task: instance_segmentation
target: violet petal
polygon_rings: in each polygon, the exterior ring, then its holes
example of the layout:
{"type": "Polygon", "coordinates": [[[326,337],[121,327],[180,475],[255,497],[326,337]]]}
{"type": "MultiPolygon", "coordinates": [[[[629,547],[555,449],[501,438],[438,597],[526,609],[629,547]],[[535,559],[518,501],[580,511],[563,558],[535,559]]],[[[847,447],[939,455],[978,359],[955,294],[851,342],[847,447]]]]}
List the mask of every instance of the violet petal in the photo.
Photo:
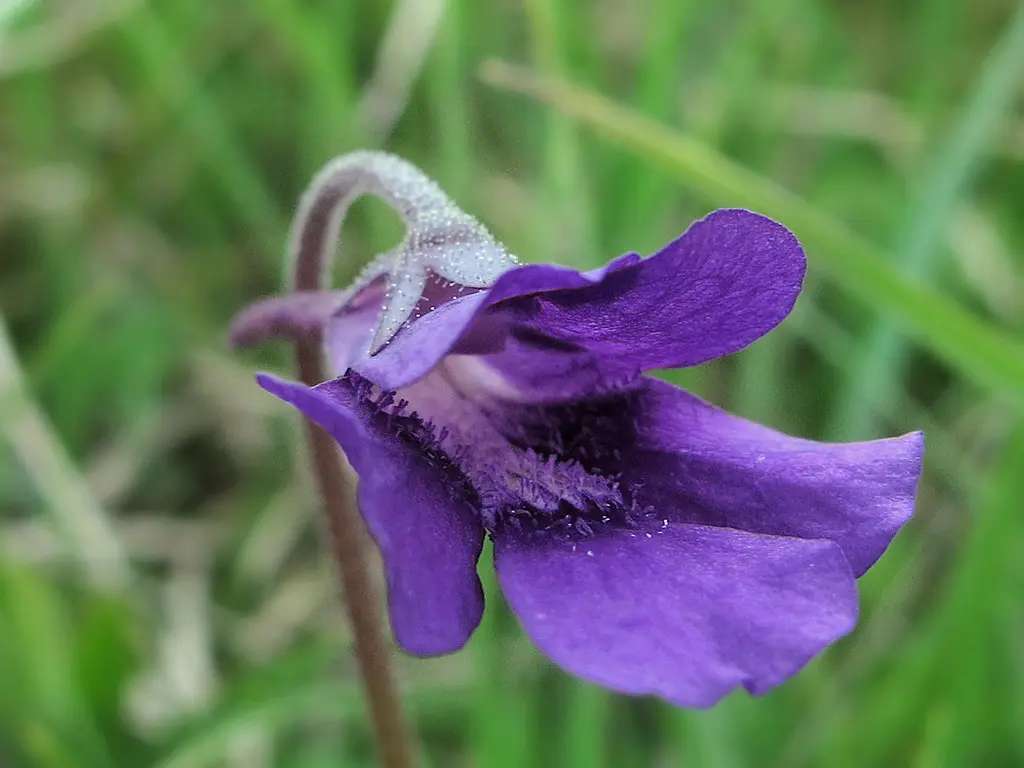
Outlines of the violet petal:
{"type": "Polygon", "coordinates": [[[229,333],[231,344],[241,347],[254,346],[270,339],[281,338],[295,340],[317,336],[329,320],[342,306],[347,296],[344,291],[304,291],[266,298],[248,306],[233,319],[229,333]]]}
{"type": "Polygon", "coordinates": [[[828,444],[792,437],[725,412],[680,389],[663,382],[647,378],[630,398],[631,439],[622,440],[623,430],[607,438],[618,440],[622,484],[635,488],[639,504],[677,510],[682,499],[688,502],[684,512],[689,521],[778,535],[835,541],[842,549],[858,577],[875,562],[913,512],[924,449],[923,436],[919,431],[895,438],[863,442],[828,444]]]}
{"type": "Polygon", "coordinates": [[[740,683],[753,693],[763,693],[791,676],[821,650],[853,628],[858,613],[855,581],[841,550],[832,542],[760,535],[730,529],[671,523],[667,528],[624,530],[579,539],[574,547],[562,539],[540,536],[498,538],[494,554],[501,587],[528,634],[544,653],[572,674],[624,693],[657,695],[683,707],[709,707],[740,683]]]}
{"type": "Polygon", "coordinates": [[[478,624],[483,610],[483,597],[475,566],[482,546],[483,530],[474,511],[417,443],[387,430],[388,417],[362,408],[343,379],[329,381],[312,388],[261,373],[257,380],[264,389],[289,403],[334,436],[359,476],[358,495],[360,510],[382,555],[386,570],[391,621],[397,642],[410,653],[426,656],[452,652],[461,647],[478,624]]]}
{"type": "Polygon", "coordinates": [[[491,289],[456,298],[423,315],[407,325],[378,354],[353,362],[352,367],[362,375],[386,389],[399,389],[421,378],[436,366],[444,356],[453,351],[471,354],[499,351],[504,344],[509,330],[508,318],[492,320],[486,316],[486,309],[509,299],[562,290],[576,290],[599,283],[606,275],[641,262],[637,254],[625,254],[602,268],[583,273],[556,265],[529,265],[511,270],[500,277],[491,289]]]}
{"type": "Polygon", "coordinates": [[[399,388],[424,375],[448,352],[490,353],[487,360],[529,399],[563,400],[617,386],[646,369],[692,365],[736,351],[775,327],[789,312],[800,290],[805,268],[804,252],[791,232],[767,218],[744,210],[719,210],[694,223],[682,236],[651,257],[642,260],[631,254],[612,262],[607,268],[586,273],[545,265],[520,267],[503,274],[490,290],[453,301],[405,326],[383,351],[354,365],[359,372],[386,388],[399,388]]]}

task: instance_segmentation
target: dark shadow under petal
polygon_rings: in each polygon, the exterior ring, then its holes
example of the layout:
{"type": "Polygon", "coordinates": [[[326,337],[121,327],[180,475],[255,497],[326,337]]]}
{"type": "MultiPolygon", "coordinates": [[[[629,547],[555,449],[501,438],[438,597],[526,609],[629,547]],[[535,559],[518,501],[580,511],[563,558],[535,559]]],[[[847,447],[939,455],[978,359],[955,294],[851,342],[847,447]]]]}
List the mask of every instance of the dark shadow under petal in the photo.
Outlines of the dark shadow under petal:
{"type": "Polygon", "coordinates": [[[731,529],[672,523],[609,532],[571,542],[541,535],[495,537],[496,567],[503,592],[527,633],[544,653],[570,673],[620,692],[657,695],[683,707],[709,707],[738,684],[760,694],[787,679],[830,643],[850,631],[857,619],[856,583],[841,550],[832,542],[760,535],[731,529]]]}
{"type": "Polygon", "coordinates": [[[516,408],[518,433],[511,437],[519,446],[546,453],[556,449],[565,460],[580,461],[589,471],[616,479],[636,519],[652,518],[732,528],[765,534],[832,540],[840,546],[858,577],[877,560],[913,512],[923,459],[923,436],[919,433],[868,442],[831,444],[796,438],[731,415],[674,386],[642,376],[628,387],[606,396],[564,404],[516,408]]]}

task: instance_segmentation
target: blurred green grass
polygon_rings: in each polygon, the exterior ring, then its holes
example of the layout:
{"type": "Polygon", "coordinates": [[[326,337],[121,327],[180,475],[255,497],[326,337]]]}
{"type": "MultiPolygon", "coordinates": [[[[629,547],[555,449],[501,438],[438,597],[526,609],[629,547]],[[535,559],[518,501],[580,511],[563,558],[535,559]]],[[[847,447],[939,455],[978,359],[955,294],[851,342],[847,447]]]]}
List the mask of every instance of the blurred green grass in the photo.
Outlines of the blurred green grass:
{"type": "MultiPolygon", "coordinates": [[[[331,567],[319,546],[316,511],[298,455],[297,425],[251,383],[252,366],[284,367],[283,349],[239,359],[224,347],[224,326],[238,306],[281,285],[281,253],[290,212],[309,177],[329,157],[359,146],[381,146],[416,161],[525,259],[593,266],[624,250],[652,251],[714,205],[748,205],[778,216],[807,243],[812,272],[796,312],[775,334],[728,360],[668,375],[718,403],[801,436],[863,439],[925,427],[929,454],[918,515],[862,584],[861,627],[781,689],[759,700],[738,692],[709,712],[680,712],[656,702],[616,697],[563,676],[532,651],[488,582],[489,615],[465,652],[441,660],[399,660],[402,683],[429,764],[495,766],[1024,765],[1024,518],[1024,355],[1024,220],[1022,207],[1024,12],[1013,2],[676,2],[637,4],[549,0],[483,5],[463,0],[394,2],[27,0],[0,7],[0,766],[314,766],[371,764],[372,752],[331,567]]],[[[342,248],[357,261],[397,235],[395,219],[371,202],[356,205],[342,248]]]]}

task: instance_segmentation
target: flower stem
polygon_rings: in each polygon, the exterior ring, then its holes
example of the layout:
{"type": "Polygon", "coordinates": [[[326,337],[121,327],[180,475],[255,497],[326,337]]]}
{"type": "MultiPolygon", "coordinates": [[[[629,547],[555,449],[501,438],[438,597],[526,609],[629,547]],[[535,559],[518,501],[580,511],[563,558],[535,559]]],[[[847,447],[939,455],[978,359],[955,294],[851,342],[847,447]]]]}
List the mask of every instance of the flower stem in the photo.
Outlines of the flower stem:
{"type": "MultiPolygon", "coordinates": [[[[404,717],[392,667],[390,647],[382,628],[383,624],[367,558],[369,538],[341,466],[341,456],[332,438],[308,419],[305,424],[316,480],[327,517],[333,552],[337,562],[380,763],[387,768],[407,768],[414,764],[414,749],[404,717]]],[[[294,290],[321,290],[327,281],[328,262],[340,230],[341,220],[351,200],[361,192],[362,173],[339,173],[330,169],[315,180],[304,197],[293,226],[291,252],[294,290]]],[[[320,338],[297,341],[296,358],[300,380],[313,387],[326,379],[320,338]]]]}
{"type": "MultiPolygon", "coordinates": [[[[315,476],[327,518],[333,553],[337,562],[348,613],[354,637],[355,651],[363,682],[381,765],[387,768],[406,768],[413,764],[413,750],[403,715],[391,662],[389,646],[382,630],[382,622],[366,556],[368,537],[341,468],[338,451],[331,437],[308,419],[305,424],[315,476]]],[[[301,380],[310,387],[324,380],[319,343],[302,342],[297,345],[297,363],[301,380]]]]}

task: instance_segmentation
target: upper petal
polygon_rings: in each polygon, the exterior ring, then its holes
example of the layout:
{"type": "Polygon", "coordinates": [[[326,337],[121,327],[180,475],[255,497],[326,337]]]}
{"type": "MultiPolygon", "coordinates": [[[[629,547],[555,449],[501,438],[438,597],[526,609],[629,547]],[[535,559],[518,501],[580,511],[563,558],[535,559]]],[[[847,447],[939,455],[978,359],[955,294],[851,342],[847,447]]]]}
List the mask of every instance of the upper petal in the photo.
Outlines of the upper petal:
{"type": "Polygon", "coordinates": [[[419,656],[449,653],[461,647],[478,624],[483,610],[483,597],[475,566],[482,546],[483,531],[477,516],[444,466],[439,464],[396,422],[365,404],[344,378],[311,387],[260,374],[259,382],[265,389],[293,405],[335,438],[359,476],[358,497],[360,510],[381,552],[386,570],[390,615],[395,638],[404,649],[419,656]]]}
{"type": "Polygon", "coordinates": [[[759,535],[730,529],[673,523],[648,530],[614,530],[571,543],[552,537],[497,537],[495,544],[496,567],[503,592],[529,635],[542,651],[571,673],[623,693],[657,695],[682,706],[709,707],[739,683],[759,694],[787,679],[827,645],[851,630],[857,618],[856,584],[841,550],[831,542],[759,535]]]}
{"type": "Polygon", "coordinates": [[[646,369],[692,365],[738,350],[774,327],[791,309],[802,284],[806,261],[798,241],[787,229],[765,217],[743,210],[719,210],[694,223],[684,234],[647,260],[625,255],[603,269],[585,273],[552,266],[527,266],[504,273],[490,290],[452,302],[406,325],[382,352],[358,362],[355,369],[382,386],[396,389],[423,375],[450,351],[484,355],[492,366],[529,399],[567,399],[620,384],[646,369]]]}
{"type": "Polygon", "coordinates": [[[739,350],[772,329],[789,313],[800,291],[805,270],[805,255],[790,230],[767,218],[744,210],[719,210],[694,223],[683,235],[649,258],[605,276],[599,283],[574,290],[547,294],[535,301],[517,299],[494,309],[510,315],[511,337],[501,353],[490,357],[491,364],[529,391],[580,394],[593,391],[602,382],[614,386],[648,369],[694,365],[739,350]],[[559,371],[557,376],[544,375],[549,369],[559,371]]]}
{"type": "Polygon", "coordinates": [[[400,389],[423,377],[451,352],[481,356],[522,400],[562,401],[618,387],[649,368],[689,366],[736,351],[770,330],[788,314],[799,292],[805,268],[804,252],[791,232],[769,219],[745,210],[719,210],[694,223],[684,234],[648,259],[627,253],[599,269],[583,272],[552,265],[530,265],[505,271],[490,288],[447,300],[405,324],[383,349],[370,355],[370,340],[380,312],[380,285],[357,293],[328,319],[322,310],[331,306],[326,297],[311,304],[310,295],[277,300],[246,312],[236,325],[249,342],[274,330],[293,334],[326,326],[325,343],[336,375],[351,368],[385,389],[400,389]]]}
{"type": "Polygon", "coordinates": [[[618,442],[622,483],[635,489],[641,504],[660,509],[682,510],[690,521],[765,533],[835,541],[841,547],[858,577],[877,560],[901,526],[912,516],[923,457],[923,435],[917,432],[890,439],[830,445],[793,437],[724,412],[667,383],[646,378],[628,398],[628,429],[607,438],[618,442]]]}

